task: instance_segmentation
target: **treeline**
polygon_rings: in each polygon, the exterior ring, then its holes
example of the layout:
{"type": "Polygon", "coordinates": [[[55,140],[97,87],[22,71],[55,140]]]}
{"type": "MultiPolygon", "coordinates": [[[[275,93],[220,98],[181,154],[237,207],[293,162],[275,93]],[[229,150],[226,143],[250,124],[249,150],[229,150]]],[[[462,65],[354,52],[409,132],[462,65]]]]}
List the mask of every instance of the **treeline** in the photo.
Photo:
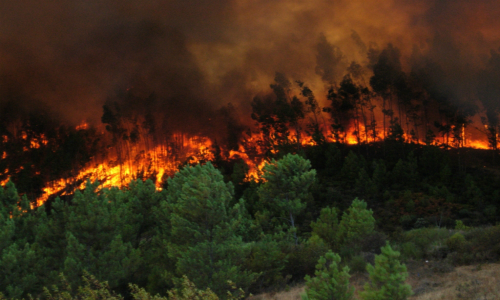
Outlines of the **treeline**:
{"type": "Polygon", "coordinates": [[[347,62],[340,49],[331,44],[323,37],[318,46],[317,74],[321,76],[327,88],[327,94],[321,97],[328,100],[322,108],[310,87],[300,80],[291,81],[283,73],[276,73],[274,81],[271,85],[272,93],[255,96],[252,102],[252,117],[263,137],[262,143],[266,150],[273,151],[277,145],[290,144],[299,144],[306,138],[312,137],[316,144],[326,139],[340,143],[346,143],[349,137],[359,144],[387,140],[394,140],[456,148],[467,146],[470,135],[468,128],[475,127],[475,139],[484,137],[485,143],[492,149],[497,150],[499,126],[498,105],[494,99],[498,98],[498,75],[500,71],[500,54],[492,49],[490,58],[483,69],[474,74],[467,74],[470,80],[466,88],[458,84],[456,76],[443,69],[441,63],[415,51],[407,63],[407,69],[403,68],[404,61],[399,49],[390,44],[383,48],[371,47],[366,51],[367,59],[362,65],[355,61],[347,62]],[[324,57],[326,61],[321,61],[320,57],[324,57]],[[477,116],[475,125],[472,121],[477,116]]]}

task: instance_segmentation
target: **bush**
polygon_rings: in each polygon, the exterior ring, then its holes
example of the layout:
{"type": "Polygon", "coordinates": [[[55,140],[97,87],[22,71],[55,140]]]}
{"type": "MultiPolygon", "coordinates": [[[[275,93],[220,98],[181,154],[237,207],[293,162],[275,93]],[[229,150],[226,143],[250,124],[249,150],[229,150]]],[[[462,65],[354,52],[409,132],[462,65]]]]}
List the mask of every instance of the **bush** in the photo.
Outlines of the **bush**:
{"type": "Polygon", "coordinates": [[[457,232],[446,240],[446,244],[451,251],[457,251],[461,249],[462,249],[466,242],[466,240],[464,236],[461,233],[457,232]]]}
{"type": "Polygon", "coordinates": [[[465,238],[467,242],[464,246],[463,250],[464,254],[467,252],[471,252],[471,248],[474,247],[474,254],[473,259],[478,262],[485,261],[495,261],[500,259],[500,225],[496,225],[498,226],[494,226],[483,228],[472,229],[464,233],[465,238]]]}
{"type": "Polygon", "coordinates": [[[306,274],[313,274],[315,271],[315,267],[319,258],[327,253],[328,249],[326,245],[320,238],[313,236],[307,241],[302,243],[297,246],[292,248],[290,253],[288,254],[286,267],[283,273],[290,275],[294,278],[300,278],[306,274]]]}
{"type": "Polygon", "coordinates": [[[419,259],[428,258],[432,257],[436,249],[441,245],[445,243],[446,239],[450,236],[450,232],[446,229],[442,228],[420,228],[404,232],[400,238],[400,242],[401,244],[400,249],[403,257],[408,258],[419,259]]]}
{"type": "Polygon", "coordinates": [[[456,220],[455,225],[455,230],[459,230],[464,231],[471,229],[471,227],[467,226],[465,226],[461,220],[456,220]]]}
{"type": "Polygon", "coordinates": [[[429,224],[429,222],[424,218],[418,218],[415,223],[414,226],[414,228],[418,229],[419,228],[424,228],[428,226],[429,224]]]}
{"type": "Polygon", "coordinates": [[[410,242],[406,242],[402,244],[401,243],[400,249],[402,256],[407,259],[411,258],[414,259],[421,259],[424,255],[423,251],[414,244],[416,243],[410,242]]]}
{"type": "Polygon", "coordinates": [[[454,269],[453,265],[452,265],[446,260],[444,261],[439,261],[433,262],[431,268],[434,272],[439,273],[448,273],[453,271],[454,269]]]}

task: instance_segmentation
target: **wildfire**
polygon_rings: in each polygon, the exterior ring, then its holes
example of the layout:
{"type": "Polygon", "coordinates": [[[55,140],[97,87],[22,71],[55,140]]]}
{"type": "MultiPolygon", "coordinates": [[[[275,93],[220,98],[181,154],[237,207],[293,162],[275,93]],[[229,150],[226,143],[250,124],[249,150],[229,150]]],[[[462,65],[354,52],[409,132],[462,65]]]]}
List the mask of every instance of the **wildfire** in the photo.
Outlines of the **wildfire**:
{"type": "MultiPolygon", "coordinates": [[[[194,164],[214,160],[213,142],[207,137],[201,136],[188,136],[180,132],[170,135],[170,142],[159,145],[146,147],[145,142],[131,143],[127,141],[120,149],[118,145],[110,146],[110,153],[104,158],[95,158],[76,174],[72,174],[63,178],[46,183],[42,196],[36,200],[36,205],[40,207],[52,194],[61,196],[73,194],[75,190],[84,188],[87,180],[100,182],[100,188],[106,188],[114,186],[123,187],[136,179],[151,179],[155,182],[157,190],[161,190],[166,178],[175,174],[183,163],[194,164]]],[[[255,132],[246,134],[240,142],[238,150],[231,150],[226,158],[231,160],[240,159],[244,161],[248,168],[244,181],[251,181],[262,180],[262,170],[266,163],[263,145],[263,137],[261,133],[255,132]]],[[[377,136],[369,136],[366,129],[360,124],[357,129],[347,130],[342,136],[335,138],[333,133],[325,128],[320,128],[327,142],[341,142],[353,145],[361,143],[366,143],[383,139],[383,130],[376,128],[377,136]]],[[[489,149],[487,141],[467,138],[463,127],[461,133],[462,142],[461,147],[468,147],[480,149],[489,149]]],[[[299,135],[294,131],[290,131],[290,138],[305,147],[315,145],[314,138],[302,131],[299,135]]],[[[29,141],[29,148],[37,149],[48,142],[46,136],[42,135],[29,141]]],[[[404,133],[403,140],[423,144],[424,142],[404,133]]],[[[84,122],[77,126],[75,130],[85,130],[89,128],[88,124],[84,122]]],[[[3,151],[1,159],[7,159],[7,152],[3,151]]],[[[8,181],[9,177],[0,183],[3,187],[8,181]]],[[[26,140],[28,136],[24,132],[22,138],[26,140]]],[[[447,141],[443,135],[442,140],[443,145],[447,141]]],[[[434,142],[439,145],[439,137],[434,142]]],[[[9,170],[5,170],[5,174],[9,174],[9,170]]],[[[4,142],[8,138],[3,136],[4,142]]],[[[271,148],[271,152],[278,151],[271,148]]]]}
{"type": "Polygon", "coordinates": [[[83,121],[82,123],[77,126],[76,125],[76,130],[85,130],[89,128],[89,126],[87,122],[83,121]]]}
{"type": "Polygon", "coordinates": [[[161,191],[164,177],[173,175],[178,169],[180,164],[185,161],[191,164],[195,164],[199,162],[213,160],[214,157],[211,151],[212,143],[210,139],[203,137],[194,136],[187,139],[182,138],[182,134],[178,134],[176,140],[182,140],[181,144],[176,147],[182,149],[182,154],[177,150],[161,145],[149,150],[144,149],[143,145],[135,145],[128,150],[127,159],[119,159],[115,157],[99,163],[93,163],[79,172],[76,176],[49,182],[43,190],[43,195],[37,199],[37,206],[41,205],[52,195],[57,194],[62,196],[72,194],[75,190],[84,188],[87,179],[93,182],[97,180],[101,183],[99,188],[106,188],[115,186],[120,187],[125,186],[133,180],[139,178],[149,178],[155,181],[157,189],[161,191]]]}

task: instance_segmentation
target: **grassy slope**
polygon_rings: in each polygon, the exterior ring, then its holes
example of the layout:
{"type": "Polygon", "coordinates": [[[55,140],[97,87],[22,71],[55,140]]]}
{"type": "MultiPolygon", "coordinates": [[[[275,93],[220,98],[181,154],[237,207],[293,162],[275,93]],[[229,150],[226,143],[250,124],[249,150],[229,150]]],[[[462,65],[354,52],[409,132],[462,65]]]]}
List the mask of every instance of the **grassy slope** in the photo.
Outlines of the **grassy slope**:
{"type": "MultiPolygon", "coordinates": [[[[432,262],[427,263],[424,262],[420,263],[413,263],[409,268],[410,276],[408,281],[412,286],[415,295],[410,298],[412,300],[434,300],[441,299],[445,300],[464,299],[500,299],[500,263],[457,267],[453,271],[446,273],[436,273],[432,271],[432,262]]],[[[252,300],[301,300],[300,294],[304,292],[304,286],[298,286],[279,293],[269,293],[257,295],[250,298],[252,300]]],[[[355,286],[357,291],[361,290],[368,278],[367,274],[355,274],[351,281],[355,286]]]]}

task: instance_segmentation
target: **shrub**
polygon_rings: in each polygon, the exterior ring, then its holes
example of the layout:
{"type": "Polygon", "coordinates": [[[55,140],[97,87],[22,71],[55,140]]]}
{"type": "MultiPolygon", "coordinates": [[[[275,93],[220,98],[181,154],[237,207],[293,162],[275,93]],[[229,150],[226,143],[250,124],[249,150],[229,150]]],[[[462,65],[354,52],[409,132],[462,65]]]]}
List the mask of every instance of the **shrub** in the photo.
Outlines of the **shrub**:
{"type": "Polygon", "coordinates": [[[432,257],[435,250],[439,245],[443,244],[450,235],[450,233],[447,229],[441,228],[421,228],[412,230],[403,233],[400,239],[401,244],[400,248],[403,256],[406,258],[422,259],[423,258],[432,257]]]}
{"type": "Polygon", "coordinates": [[[462,233],[457,232],[446,240],[446,244],[451,251],[457,251],[461,249],[464,245],[466,242],[466,240],[462,233]]]}
{"type": "Polygon", "coordinates": [[[419,228],[424,228],[428,226],[429,224],[429,222],[424,218],[418,218],[415,223],[414,226],[414,228],[418,229],[419,228]]]}
{"type": "Polygon", "coordinates": [[[500,225],[496,225],[498,226],[494,226],[483,228],[472,229],[464,233],[465,238],[467,242],[462,250],[463,254],[470,251],[473,246],[474,250],[474,260],[479,262],[480,261],[494,261],[500,259],[500,225]]]}
{"type": "Polygon", "coordinates": [[[448,273],[453,271],[454,269],[453,265],[452,265],[446,260],[442,261],[437,261],[432,263],[432,270],[437,273],[448,273]]]}
{"type": "Polygon", "coordinates": [[[420,259],[423,258],[424,254],[422,250],[420,248],[416,247],[415,243],[411,242],[406,242],[402,244],[401,243],[400,249],[402,256],[406,258],[420,259]]]}
{"type": "Polygon", "coordinates": [[[455,225],[455,230],[459,230],[464,231],[471,229],[471,227],[467,226],[465,226],[461,220],[456,220],[455,225]]]}

